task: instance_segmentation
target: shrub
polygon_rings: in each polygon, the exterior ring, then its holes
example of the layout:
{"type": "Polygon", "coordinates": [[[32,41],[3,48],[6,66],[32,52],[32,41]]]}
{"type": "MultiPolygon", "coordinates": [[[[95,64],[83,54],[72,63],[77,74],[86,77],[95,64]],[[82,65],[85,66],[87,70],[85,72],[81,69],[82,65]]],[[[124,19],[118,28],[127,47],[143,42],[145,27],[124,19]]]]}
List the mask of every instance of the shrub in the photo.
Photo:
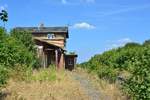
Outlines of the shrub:
{"type": "Polygon", "coordinates": [[[15,79],[20,80],[27,80],[24,78],[28,78],[29,73],[31,73],[32,68],[37,68],[38,64],[38,61],[36,57],[35,50],[35,46],[33,41],[32,38],[31,34],[28,34],[30,33],[25,31],[21,32],[17,31],[13,31],[12,30],[11,35],[7,34],[5,30],[2,28],[0,28],[0,61],[0,65],[2,65],[2,67],[0,67],[0,86],[5,84],[7,80],[6,81],[7,77],[8,79],[7,74],[8,76],[7,71],[5,71],[5,69],[9,69],[7,70],[11,73],[9,75],[15,79]]]}
{"type": "Polygon", "coordinates": [[[150,64],[150,48],[143,48],[143,50],[142,55],[138,55],[139,59],[137,59],[132,63],[132,67],[134,67],[134,68],[131,72],[132,75],[129,77],[130,78],[126,80],[124,84],[124,87],[123,87],[126,93],[130,96],[131,96],[132,99],[137,100],[146,100],[150,99],[150,68],[149,70],[150,64]]]}
{"type": "Polygon", "coordinates": [[[32,34],[30,32],[23,30],[19,30],[13,29],[10,33],[12,37],[19,41],[21,43],[30,51],[34,53],[36,53],[36,50],[34,42],[32,38],[32,34]]]}
{"type": "Polygon", "coordinates": [[[39,61],[36,55],[36,51],[35,44],[32,38],[32,34],[31,33],[27,31],[19,30],[14,29],[14,30],[11,31],[11,37],[15,38],[20,44],[22,44],[27,51],[23,56],[28,57],[24,59],[27,63],[29,65],[33,67],[34,68],[39,68],[40,66],[39,61]]]}
{"type": "Polygon", "coordinates": [[[24,46],[25,45],[20,44],[17,40],[11,37],[7,37],[4,42],[3,41],[0,45],[1,49],[0,47],[0,58],[2,58],[4,59],[0,59],[0,63],[3,64],[8,67],[12,67],[17,63],[22,64],[26,64],[28,66],[32,66],[32,59],[34,62],[34,58],[33,53],[28,51],[24,46]]]}
{"type": "Polygon", "coordinates": [[[2,65],[0,65],[0,90],[1,88],[1,87],[5,85],[7,82],[8,74],[8,70],[2,65]]]}
{"type": "Polygon", "coordinates": [[[117,69],[113,69],[112,67],[104,66],[102,67],[104,68],[99,69],[97,73],[99,77],[99,78],[107,80],[111,83],[114,83],[117,78],[118,74],[119,74],[119,70],[117,69]]]}
{"type": "Polygon", "coordinates": [[[93,57],[88,61],[84,63],[80,64],[80,67],[85,68],[89,70],[89,72],[94,72],[100,77],[98,78],[109,80],[109,82],[115,82],[117,78],[121,76],[122,81],[123,79],[122,85],[121,83],[124,93],[126,93],[131,99],[138,100],[149,100],[150,98],[150,56],[150,41],[148,40],[141,45],[137,43],[129,43],[122,47],[115,49],[110,50],[103,53],[104,54],[96,55],[93,57]],[[125,75],[124,76],[122,72],[126,72],[127,74],[125,75]]]}

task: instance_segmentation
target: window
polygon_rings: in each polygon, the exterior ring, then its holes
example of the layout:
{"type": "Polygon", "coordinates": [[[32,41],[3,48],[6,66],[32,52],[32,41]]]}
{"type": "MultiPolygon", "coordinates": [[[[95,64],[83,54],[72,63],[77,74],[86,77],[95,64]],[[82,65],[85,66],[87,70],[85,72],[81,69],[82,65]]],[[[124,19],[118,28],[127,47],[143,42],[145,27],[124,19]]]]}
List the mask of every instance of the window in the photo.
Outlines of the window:
{"type": "Polygon", "coordinates": [[[49,34],[47,35],[48,39],[52,39],[55,38],[55,35],[53,34],[49,34]]]}
{"type": "Polygon", "coordinates": [[[73,65],[73,60],[72,59],[68,59],[68,65],[73,65]]]}

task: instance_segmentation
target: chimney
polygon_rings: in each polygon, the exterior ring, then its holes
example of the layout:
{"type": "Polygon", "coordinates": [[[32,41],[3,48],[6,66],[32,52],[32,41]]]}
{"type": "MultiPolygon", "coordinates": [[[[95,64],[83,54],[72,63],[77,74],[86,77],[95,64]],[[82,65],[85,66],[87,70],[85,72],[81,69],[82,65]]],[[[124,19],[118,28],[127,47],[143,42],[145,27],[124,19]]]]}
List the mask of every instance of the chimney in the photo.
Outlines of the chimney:
{"type": "Polygon", "coordinates": [[[42,30],[44,26],[44,23],[40,23],[38,27],[38,30],[42,30]]]}

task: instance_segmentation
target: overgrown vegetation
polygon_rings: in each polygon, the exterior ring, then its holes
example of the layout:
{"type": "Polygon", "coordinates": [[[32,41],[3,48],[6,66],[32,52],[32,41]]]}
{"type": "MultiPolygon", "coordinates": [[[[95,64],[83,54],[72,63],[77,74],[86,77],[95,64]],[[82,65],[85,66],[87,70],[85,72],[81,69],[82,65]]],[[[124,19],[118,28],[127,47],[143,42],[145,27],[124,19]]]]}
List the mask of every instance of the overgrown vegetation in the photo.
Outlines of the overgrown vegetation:
{"type": "Polygon", "coordinates": [[[49,68],[43,69],[42,68],[34,72],[34,73],[30,78],[31,81],[41,81],[39,82],[48,81],[55,81],[57,77],[56,72],[55,66],[49,66],[49,68]],[[38,73],[37,74],[37,72],[38,72],[38,73]]]}
{"type": "Polygon", "coordinates": [[[14,29],[10,32],[12,38],[16,39],[20,44],[24,46],[24,47],[27,51],[27,53],[23,55],[28,56],[29,56],[29,59],[25,59],[28,60],[26,64],[26,65],[31,66],[35,68],[38,68],[39,67],[39,63],[37,58],[36,55],[36,48],[32,38],[32,34],[30,32],[22,30],[22,31],[14,29]]]}
{"type": "Polygon", "coordinates": [[[4,94],[5,93],[9,93],[5,96],[2,97],[5,98],[1,100],[88,100],[89,98],[84,89],[81,85],[80,87],[80,83],[72,78],[72,72],[62,70],[56,71],[53,67],[52,70],[49,68],[44,69],[40,68],[42,69],[34,70],[29,81],[14,81],[14,79],[10,80],[9,81],[6,89],[3,89],[4,94]]]}
{"type": "Polygon", "coordinates": [[[6,84],[6,80],[8,77],[8,72],[6,68],[1,65],[0,66],[0,90],[2,86],[3,87],[4,84],[6,84]]]}
{"type": "Polygon", "coordinates": [[[18,80],[24,80],[26,76],[30,73],[31,73],[33,68],[37,68],[39,65],[37,57],[36,58],[35,47],[34,42],[33,42],[31,33],[24,31],[17,31],[13,30],[9,33],[5,32],[7,31],[3,29],[5,28],[0,28],[0,74],[0,87],[4,86],[9,78],[10,77],[18,77],[18,80]]]}
{"type": "Polygon", "coordinates": [[[102,54],[96,55],[93,57],[87,62],[80,64],[80,67],[87,69],[89,72],[93,72],[97,74],[101,79],[109,80],[110,83],[118,81],[118,78],[120,82],[121,80],[122,89],[124,93],[134,100],[145,100],[150,99],[150,41],[149,43],[150,40],[147,40],[141,45],[137,43],[129,43],[122,47],[108,51],[107,51],[102,54]]]}

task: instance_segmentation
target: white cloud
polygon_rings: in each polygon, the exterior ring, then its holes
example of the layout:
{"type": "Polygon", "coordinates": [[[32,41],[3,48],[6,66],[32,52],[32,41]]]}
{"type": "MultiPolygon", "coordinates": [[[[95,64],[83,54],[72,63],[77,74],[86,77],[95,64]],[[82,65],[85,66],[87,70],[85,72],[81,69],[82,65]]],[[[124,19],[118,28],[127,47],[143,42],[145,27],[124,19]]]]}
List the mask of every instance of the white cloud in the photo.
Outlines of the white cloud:
{"type": "Polygon", "coordinates": [[[95,27],[95,26],[85,22],[79,22],[81,23],[77,23],[72,26],[73,28],[78,29],[94,29],[95,27]]]}
{"type": "Polygon", "coordinates": [[[131,42],[133,41],[129,38],[124,38],[117,41],[120,43],[125,44],[129,42],[131,42]]]}
{"type": "Polygon", "coordinates": [[[95,3],[95,0],[72,0],[74,1],[70,0],[71,1],[67,0],[60,0],[61,3],[65,5],[67,4],[68,5],[75,5],[88,4],[95,3]]]}
{"type": "Polygon", "coordinates": [[[61,0],[62,4],[67,4],[68,3],[67,0],[61,0]]]}
{"type": "Polygon", "coordinates": [[[111,49],[124,46],[124,45],[128,43],[133,42],[130,38],[122,38],[124,39],[120,39],[115,41],[107,41],[108,43],[107,49],[111,49]]]}

